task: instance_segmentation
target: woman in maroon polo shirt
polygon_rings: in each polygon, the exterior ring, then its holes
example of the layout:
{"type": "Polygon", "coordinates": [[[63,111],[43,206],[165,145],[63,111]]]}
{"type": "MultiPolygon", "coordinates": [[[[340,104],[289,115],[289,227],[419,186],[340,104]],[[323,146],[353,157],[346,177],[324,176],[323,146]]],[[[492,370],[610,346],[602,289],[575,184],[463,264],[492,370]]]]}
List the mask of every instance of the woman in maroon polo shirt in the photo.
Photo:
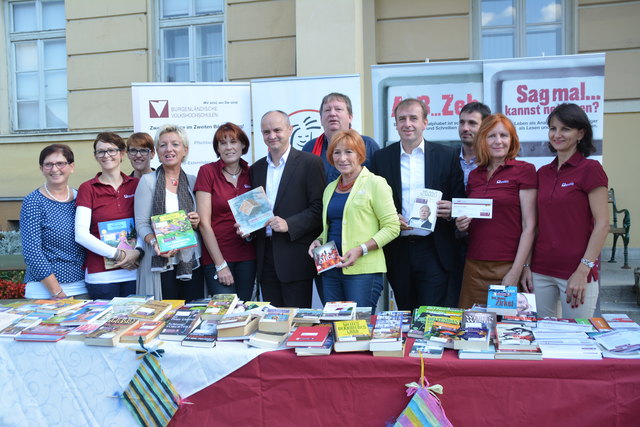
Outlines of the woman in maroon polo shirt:
{"type": "Polygon", "coordinates": [[[517,286],[533,242],[536,219],[536,171],[532,164],[514,159],[520,150],[519,139],[512,123],[505,115],[497,113],[484,119],[474,142],[474,146],[478,167],[470,173],[467,188],[467,195],[471,198],[493,199],[493,211],[491,219],[473,219],[463,216],[456,219],[456,224],[459,230],[469,232],[469,247],[465,264],[459,307],[468,308],[475,304],[486,304],[488,285],[495,284],[517,286]]]}
{"type": "Polygon", "coordinates": [[[608,179],[600,163],[586,158],[595,151],[592,128],[589,119],[583,110],[575,104],[561,104],[548,116],[549,136],[549,149],[558,155],[551,163],[539,169],[537,203],[539,215],[538,234],[534,248],[531,266],[538,316],[557,316],[557,303],[561,301],[563,318],[587,318],[593,316],[598,294],[597,269],[596,262],[604,244],[609,228],[608,205],[608,179]]]}
{"type": "Polygon", "coordinates": [[[85,280],[90,299],[111,299],[118,296],[123,297],[136,293],[136,270],[138,260],[142,253],[142,249],[116,248],[100,240],[99,224],[110,221],[134,218],[134,195],[139,182],[138,178],[130,177],[121,172],[121,164],[124,158],[126,146],[121,136],[111,132],[104,132],[97,135],[93,145],[95,158],[101,168],[101,172],[92,179],[82,184],[79,189],[76,201],[75,241],[86,248],[85,280]]]}
{"type": "Polygon", "coordinates": [[[240,127],[232,123],[225,123],[218,128],[213,139],[213,149],[220,160],[202,166],[199,171],[194,190],[196,192],[197,208],[201,218],[200,231],[206,248],[202,255],[206,284],[210,295],[222,293],[237,293],[240,299],[245,301],[252,299],[256,270],[256,257],[253,244],[238,236],[234,227],[235,221],[227,200],[252,190],[248,171],[250,166],[240,156],[247,153],[249,148],[249,139],[240,127]]]}

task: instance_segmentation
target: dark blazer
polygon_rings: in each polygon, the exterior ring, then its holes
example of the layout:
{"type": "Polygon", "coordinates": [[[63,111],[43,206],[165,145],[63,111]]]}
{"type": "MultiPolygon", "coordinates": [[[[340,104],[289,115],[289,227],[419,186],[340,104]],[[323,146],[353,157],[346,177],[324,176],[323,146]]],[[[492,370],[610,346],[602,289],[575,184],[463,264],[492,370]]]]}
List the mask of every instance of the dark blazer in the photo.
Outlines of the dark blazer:
{"type": "MultiPolygon", "coordinates": [[[[449,200],[453,198],[466,197],[463,182],[464,176],[459,163],[459,150],[439,144],[425,141],[425,188],[438,190],[443,192],[443,200],[449,200]]],[[[372,171],[376,174],[385,178],[393,191],[393,197],[397,212],[402,214],[402,192],[400,162],[400,142],[396,142],[376,152],[372,160],[372,171]]],[[[440,262],[447,271],[451,271],[454,265],[455,247],[455,223],[441,218],[437,218],[433,237],[440,262]]],[[[394,246],[398,244],[399,239],[384,247],[388,262],[399,263],[403,261],[393,257],[394,246]]]]}
{"type": "MultiPolygon", "coordinates": [[[[308,249],[312,241],[319,236],[321,231],[322,199],[325,183],[322,161],[319,156],[299,151],[291,147],[278,190],[273,210],[275,215],[285,219],[289,228],[287,233],[274,232],[272,238],[275,267],[279,279],[283,282],[291,282],[313,278],[316,274],[316,269],[312,259],[308,254],[308,249]]],[[[267,169],[268,165],[265,157],[254,163],[249,171],[253,188],[261,186],[266,190],[267,169]]],[[[263,267],[265,244],[265,228],[256,231],[257,273],[258,280],[261,280],[263,267]]]]}

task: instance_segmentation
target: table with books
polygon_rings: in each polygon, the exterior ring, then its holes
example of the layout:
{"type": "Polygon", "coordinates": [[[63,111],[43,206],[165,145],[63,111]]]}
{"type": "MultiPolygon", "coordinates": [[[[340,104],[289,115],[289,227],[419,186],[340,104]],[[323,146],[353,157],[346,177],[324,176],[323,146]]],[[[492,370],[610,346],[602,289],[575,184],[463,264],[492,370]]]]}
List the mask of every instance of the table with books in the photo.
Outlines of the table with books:
{"type": "Polygon", "coordinates": [[[637,339],[639,326],[622,316],[585,320],[586,324],[562,319],[539,320],[532,333],[526,313],[511,317],[505,314],[497,324],[495,313],[479,310],[462,310],[439,307],[421,307],[414,312],[381,312],[369,322],[370,309],[350,302],[327,303],[324,309],[296,309],[274,308],[259,302],[238,303],[236,295],[216,295],[212,300],[183,306],[184,301],[154,301],[140,296],[108,301],[83,302],[67,301],[21,303],[4,312],[0,306],[0,386],[4,392],[0,404],[0,425],[131,425],[134,421],[120,396],[141,363],[133,348],[141,348],[134,342],[143,338],[148,349],[157,347],[162,339],[161,367],[183,400],[171,423],[176,426],[203,425],[379,425],[393,421],[409,402],[405,385],[420,380],[420,359],[415,357],[418,346],[425,356],[427,381],[445,387],[441,400],[449,418],[456,426],[505,424],[509,420],[524,425],[632,425],[640,415],[640,360],[605,358],[593,352],[594,342],[613,349],[609,357],[630,356],[624,339],[637,339]],[[487,352],[491,330],[496,330],[497,351],[487,352]],[[546,360],[490,360],[496,356],[541,359],[543,352],[546,360]],[[568,347],[578,347],[569,357],[589,360],[563,360],[568,347]],[[598,329],[587,344],[581,337],[589,329],[598,329]],[[51,317],[45,310],[69,310],[51,317]],[[461,349],[443,351],[441,344],[461,349]],[[32,327],[23,326],[28,320],[37,322],[32,327]],[[402,338],[405,326],[411,338],[402,338]],[[625,329],[636,331],[626,337],[625,329]],[[230,312],[237,303],[239,311],[230,312]]]}

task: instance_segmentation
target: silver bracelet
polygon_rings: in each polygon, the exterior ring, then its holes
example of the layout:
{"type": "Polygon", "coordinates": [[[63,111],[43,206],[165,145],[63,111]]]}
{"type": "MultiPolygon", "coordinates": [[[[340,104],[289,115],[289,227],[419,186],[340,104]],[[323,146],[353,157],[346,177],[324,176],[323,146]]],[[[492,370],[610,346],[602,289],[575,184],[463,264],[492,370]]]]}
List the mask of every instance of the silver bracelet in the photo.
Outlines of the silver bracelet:
{"type": "Polygon", "coordinates": [[[362,250],[362,256],[364,256],[368,254],[368,249],[365,243],[362,243],[360,246],[362,250]]]}

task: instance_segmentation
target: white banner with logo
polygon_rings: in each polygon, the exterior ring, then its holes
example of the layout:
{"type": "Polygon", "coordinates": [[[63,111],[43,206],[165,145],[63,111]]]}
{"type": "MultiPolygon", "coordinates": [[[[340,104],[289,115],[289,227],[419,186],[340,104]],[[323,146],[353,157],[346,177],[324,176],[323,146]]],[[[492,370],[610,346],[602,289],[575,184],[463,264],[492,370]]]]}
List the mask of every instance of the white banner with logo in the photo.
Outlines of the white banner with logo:
{"type": "MultiPolygon", "coordinates": [[[[155,137],[156,131],[165,124],[175,124],[184,128],[189,138],[189,155],[182,167],[188,173],[196,175],[200,166],[217,160],[212,144],[213,136],[220,125],[230,121],[243,129],[250,139],[252,134],[251,123],[250,83],[132,83],[132,96],[134,131],[145,132],[155,137]]],[[[251,162],[251,151],[244,156],[247,161],[251,162]]],[[[152,163],[155,168],[159,163],[156,158],[152,163]]]]}
{"type": "Polygon", "coordinates": [[[351,99],[353,111],[352,127],[357,131],[362,132],[362,119],[360,75],[341,75],[337,76],[303,77],[253,80],[251,84],[252,96],[253,121],[255,128],[254,161],[266,156],[267,150],[260,133],[260,127],[261,117],[270,110],[281,110],[288,114],[293,128],[291,143],[297,149],[301,149],[304,144],[320,135],[323,131],[320,120],[319,111],[320,104],[324,96],[332,92],[338,92],[346,95],[351,99]]]}

